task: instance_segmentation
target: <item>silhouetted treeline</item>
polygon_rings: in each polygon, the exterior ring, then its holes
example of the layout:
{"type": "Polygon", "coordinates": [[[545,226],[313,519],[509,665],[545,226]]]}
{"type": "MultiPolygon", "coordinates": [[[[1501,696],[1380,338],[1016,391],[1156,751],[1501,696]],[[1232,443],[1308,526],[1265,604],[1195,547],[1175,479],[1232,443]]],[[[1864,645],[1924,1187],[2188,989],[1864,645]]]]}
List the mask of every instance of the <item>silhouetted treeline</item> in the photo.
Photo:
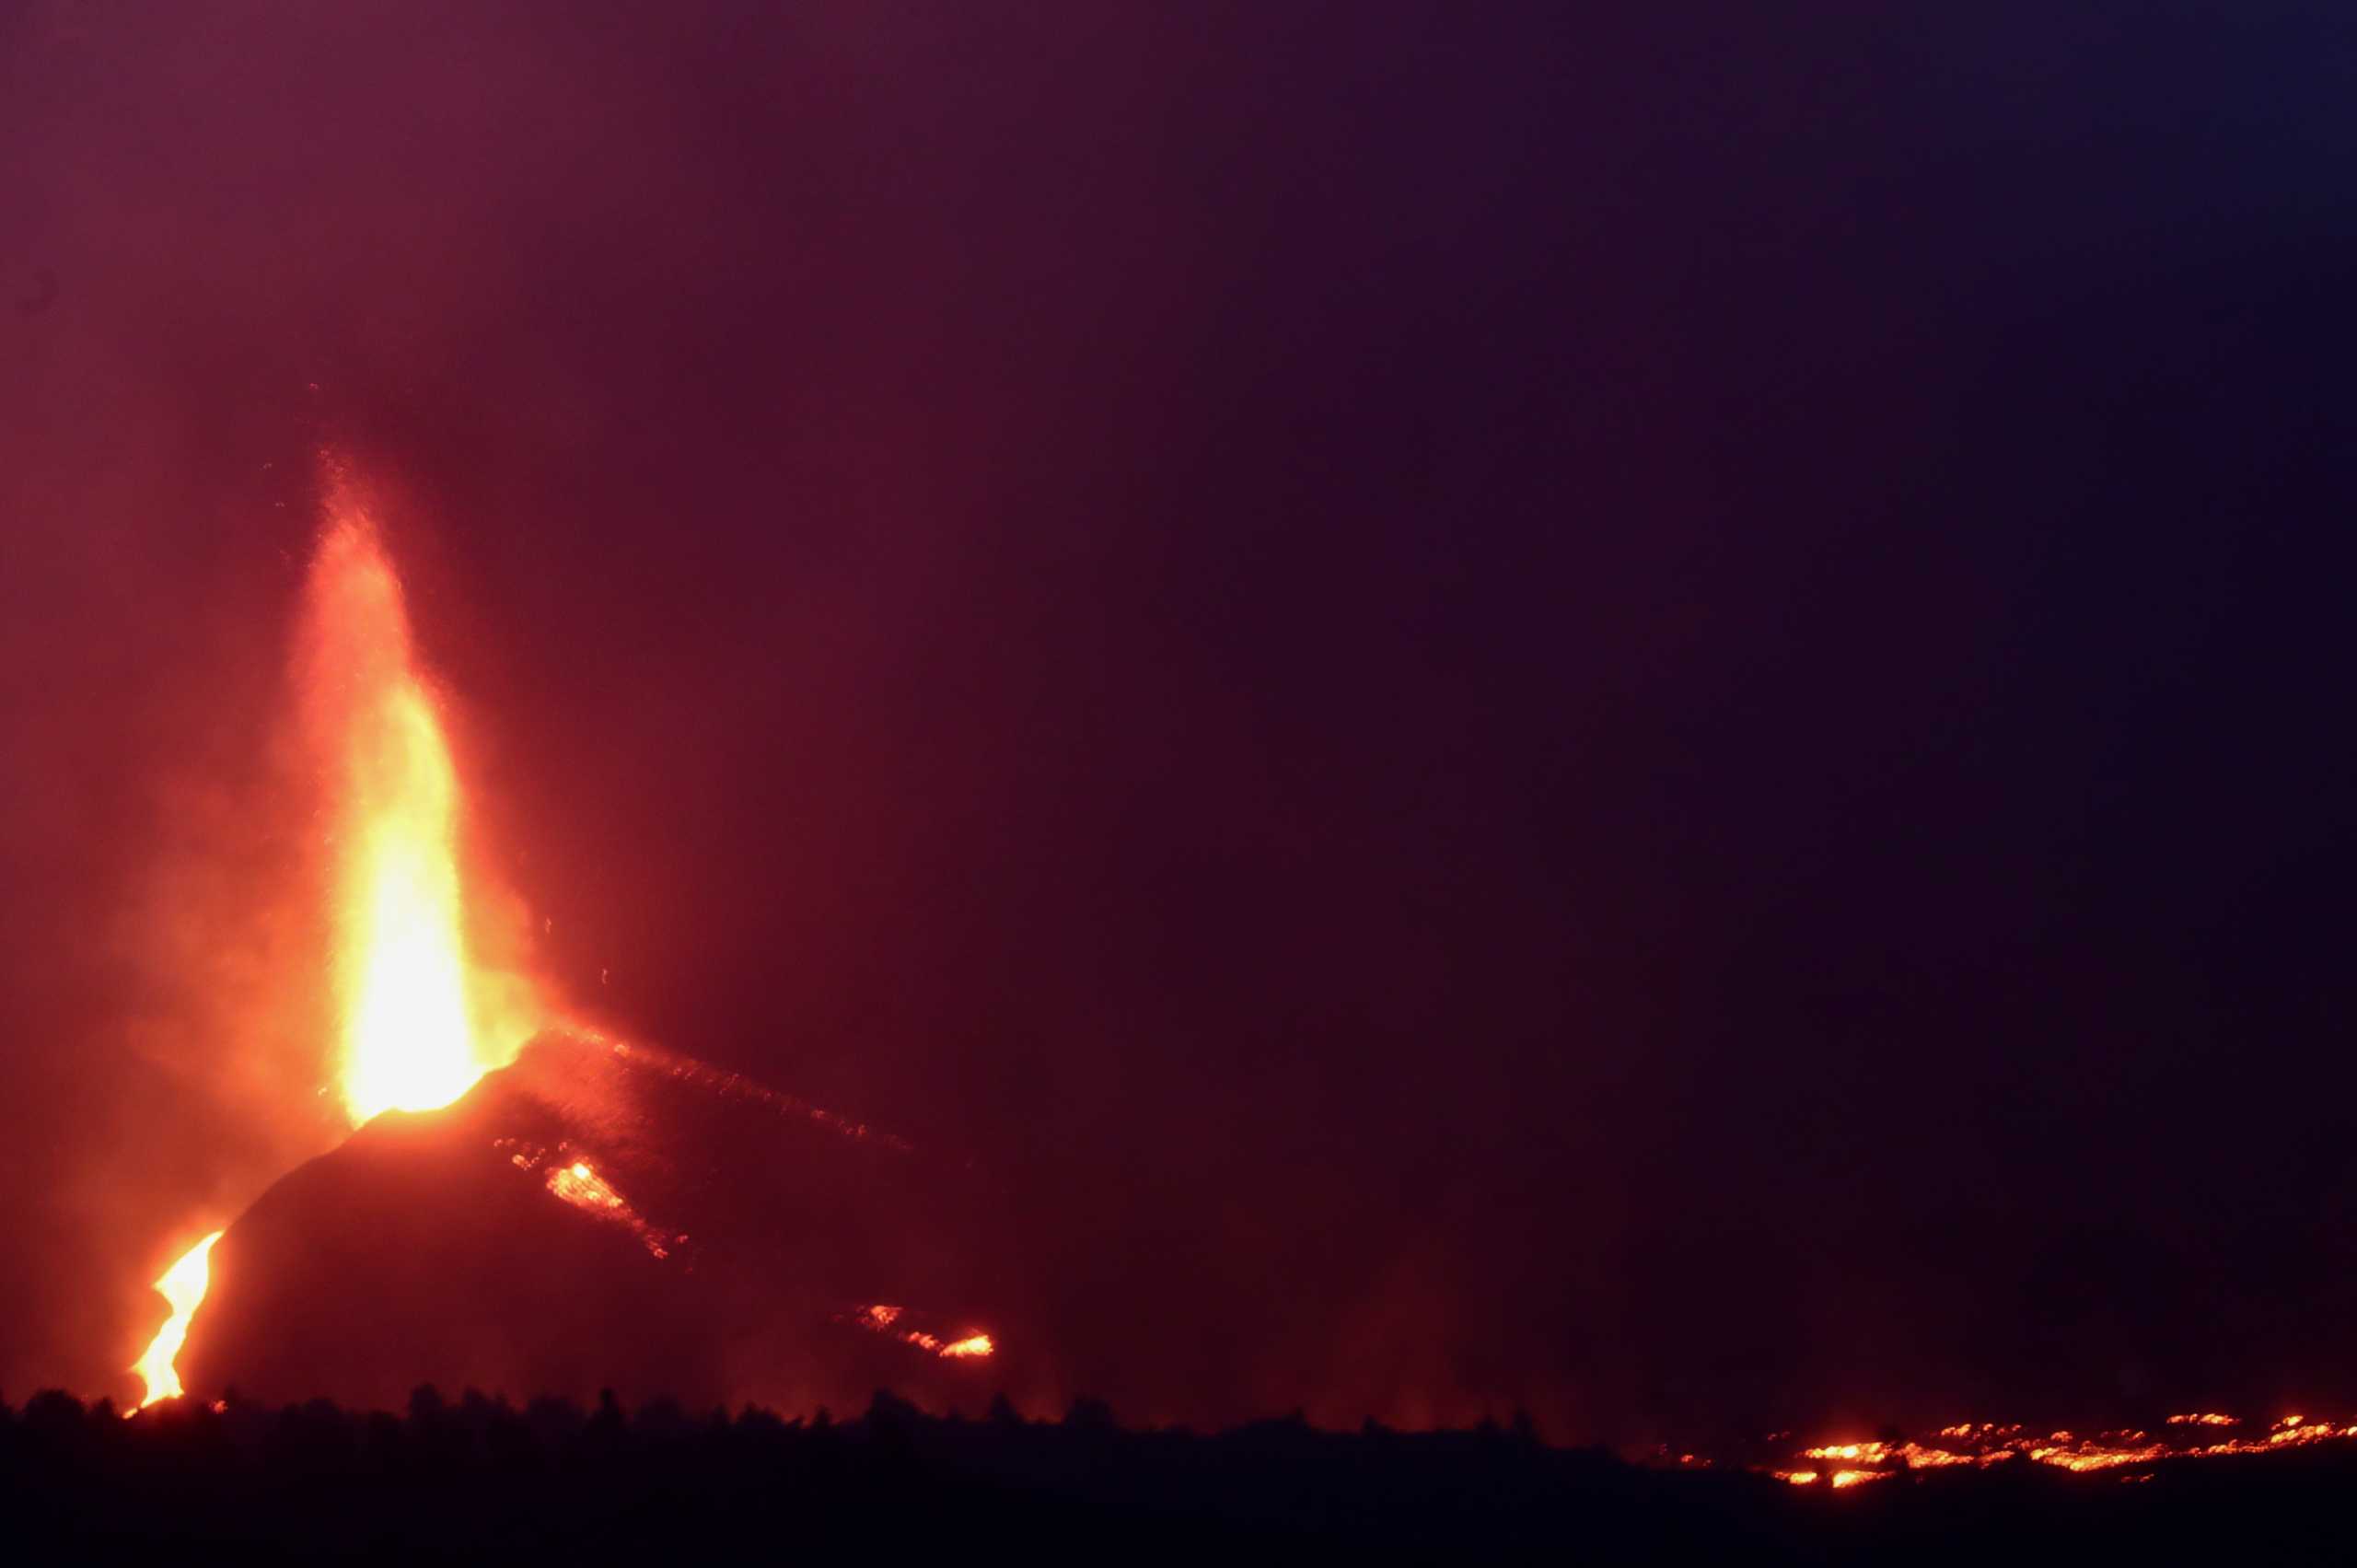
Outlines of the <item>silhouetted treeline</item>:
{"type": "Polygon", "coordinates": [[[664,1401],[627,1412],[609,1397],[594,1412],[554,1400],[518,1408],[470,1392],[454,1403],[424,1388],[403,1414],[350,1412],[323,1401],[279,1410],[175,1402],[125,1422],[112,1406],[43,1392],[17,1411],[0,1404],[0,1547],[276,1559],[683,1560],[692,1552],[779,1560],[819,1551],[1167,1558],[1208,1548],[1247,1553],[1343,1550],[1359,1558],[1438,1560],[1481,1554],[1602,1562],[1941,1562],[2226,1555],[2244,1562],[2339,1552],[2357,1456],[2320,1451],[2165,1467],[2142,1482],[2070,1475],[2032,1464],[1897,1477],[1858,1493],[1828,1494],[1740,1472],[1656,1469],[1543,1444],[1524,1425],[1429,1434],[1320,1432],[1292,1419],[1209,1435],[1121,1430],[1104,1405],[1081,1400],[1061,1423],[1025,1422],[1001,1401],[981,1420],[932,1417],[884,1392],[855,1420],[784,1419],[760,1410],[695,1416],[664,1401]]]}

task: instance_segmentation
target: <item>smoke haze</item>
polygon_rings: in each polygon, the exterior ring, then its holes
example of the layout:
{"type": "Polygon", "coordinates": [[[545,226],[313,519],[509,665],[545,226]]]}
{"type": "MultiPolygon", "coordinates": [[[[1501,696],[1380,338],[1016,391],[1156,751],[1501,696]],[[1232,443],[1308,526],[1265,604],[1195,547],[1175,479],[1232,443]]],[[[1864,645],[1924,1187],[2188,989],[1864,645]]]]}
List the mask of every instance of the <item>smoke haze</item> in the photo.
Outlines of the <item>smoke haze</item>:
{"type": "Polygon", "coordinates": [[[1567,6],[886,5],[28,6],[0,30],[0,1387],[126,1393],[161,1266],[339,1132],[315,901],[319,787],[290,744],[286,661],[329,445],[377,486],[425,659],[446,686],[485,877],[514,893],[557,989],[630,1030],[970,1161],[1028,1224],[996,1270],[1053,1339],[1059,1381],[1141,1420],[1460,1421],[1527,1404],[1552,1435],[1624,1436],[1676,1421],[1991,1415],[2000,1397],[2097,1403],[2210,1392],[2357,1400],[2340,1221],[2357,1198],[2347,1146],[2351,806],[2345,611],[2351,53],[2328,9],[1993,6],[1937,24],[1841,6],[1578,17],[1567,6]]]}

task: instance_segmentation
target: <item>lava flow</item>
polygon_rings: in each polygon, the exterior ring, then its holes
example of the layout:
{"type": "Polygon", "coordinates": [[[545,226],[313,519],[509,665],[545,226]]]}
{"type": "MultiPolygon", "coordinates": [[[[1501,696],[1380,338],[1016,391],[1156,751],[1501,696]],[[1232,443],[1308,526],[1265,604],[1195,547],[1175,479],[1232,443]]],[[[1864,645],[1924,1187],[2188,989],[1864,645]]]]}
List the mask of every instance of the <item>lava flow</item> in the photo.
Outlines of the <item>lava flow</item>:
{"type": "Polygon", "coordinates": [[[196,1309],[205,1293],[209,1277],[209,1253],[224,1233],[216,1230],[201,1240],[157,1278],[154,1288],[165,1297],[171,1310],[168,1319],[132,1370],[145,1381],[145,1391],[137,1408],[181,1396],[183,1389],[174,1364],[196,1309]]]}
{"type": "Polygon", "coordinates": [[[990,1333],[973,1330],[952,1340],[913,1325],[902,1325],[908,1310],[896,1305],[877,1304],[865,1307],[850,1318],[853,1322],[871,1331],[880,1333],[945,1359],[962,1360],[990,1357],[996,1348],[990,1333]]]}
{"type": "Polygon", "coordinates": [[[2014,1423],[1968,1423],[1946,1426],[1922,1439],[1831,1442],[1805,1448],[1782,1467],[1768,1467],[1768,1473],[1790,1484],[1846,1490],[1914,1472],[2026,1462],[2078,1472],[2107,1472],[2128,1481],[2148,1480],[2155,1465],[2165,1462],[2283,1452],[2321,1443],[2357,1441],[2357,1424],[2289,1414],[2248,1435],[2214,1435],[2246,1423],[2233,1415],[2209,1411],[2170,1414],[2160,1431],[2125,1429],[2082,1434],[2067,1430],[2034,1432],[2014,1423]]]}
{"type": "MultiPolygon", "coordinates": [[[[386,1109],[425,1110],[450,1105],[487,1073],[512,1061],[539,1023],[539,1007],[520,981],[479,971],[467,959],[459,834],[460,785],[434,699],[417,668],[401,589],[372,519],[340,482],[307,579],[305,616],[297,659],[306,753],[331,791],[332,974],[342,1033],[334,1080],[344,1111],[355,1128],[386,1109]]],[[[207,1255],[217,1232],[174,1265],[157,1284],[173,1313],[134,1366],[148,1385],[145,1404],[180,1393],[174,1361],[207,1286],[207,1255]]]]}
{"type": "MultiPolygon", "coordinates": [[[[550,1167],[544,1184],[552,1196],[585,1213],[627,1228],[655,1260],[668,1260],[672,1247],[685,1241],[686,1237],[668,1235],[647,1223],[613,1187],[586,1161],[576,1160],[550,1167]]],[[[520,1168],[530,1168],[530,1156],[519,1154],[510,1157],[520,1168]]]]}

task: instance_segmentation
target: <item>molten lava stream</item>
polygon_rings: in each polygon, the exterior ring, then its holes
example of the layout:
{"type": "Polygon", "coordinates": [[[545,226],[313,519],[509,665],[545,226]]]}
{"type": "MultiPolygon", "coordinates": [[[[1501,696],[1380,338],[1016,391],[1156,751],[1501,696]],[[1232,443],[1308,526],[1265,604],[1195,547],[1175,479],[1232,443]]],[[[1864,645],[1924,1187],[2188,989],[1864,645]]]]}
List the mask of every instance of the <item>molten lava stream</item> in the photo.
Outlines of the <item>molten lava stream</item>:
{"type": "Polygon", "coordinates": [[[179,1398],[184,1391],[174,1363],[209,1283],[209,1253],[224,1233],[217,1230],[201,1240],[156,1280],[154,1288],[164,1296],[170,1309],[168,1318],[131,1370],[143,1378],[145,1389],[137,1408],[144,1409],[161,1400],[179,1398]]]}

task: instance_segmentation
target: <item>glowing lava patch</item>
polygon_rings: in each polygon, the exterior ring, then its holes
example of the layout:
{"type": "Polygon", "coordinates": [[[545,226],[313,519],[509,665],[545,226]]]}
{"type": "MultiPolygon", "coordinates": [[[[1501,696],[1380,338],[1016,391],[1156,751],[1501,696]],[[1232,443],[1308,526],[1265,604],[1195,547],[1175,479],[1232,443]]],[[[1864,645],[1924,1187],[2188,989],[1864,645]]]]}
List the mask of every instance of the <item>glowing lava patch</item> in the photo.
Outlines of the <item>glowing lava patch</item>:
{"type": "MultiPolygon", "coordinates": [[[[548,1191],[560,1200],[597,1218],[622,1225],[636,1237],[651,1256],[659,1260],[669,1257],[671,1246],[688,1238],[669,1236],[648,1224],[604,1178],[582,1159],[550,1166],[544,1181],[548,1191]]],[[[520,1167],[530,1168],[528,1156],[512,1156],[520,1167]]]]}
{"type": "Polygon", "coordinates": [[[996,1347],[990,1334],[979,1331],[950,1339],[902,1322],[907,1309],[894,1305],[876,1303],[850,1315],[849,1320],[865,1329],[899,1341],[945,1359],[970,1360],[987,1358],[993,1354],[996,1347]]]}

